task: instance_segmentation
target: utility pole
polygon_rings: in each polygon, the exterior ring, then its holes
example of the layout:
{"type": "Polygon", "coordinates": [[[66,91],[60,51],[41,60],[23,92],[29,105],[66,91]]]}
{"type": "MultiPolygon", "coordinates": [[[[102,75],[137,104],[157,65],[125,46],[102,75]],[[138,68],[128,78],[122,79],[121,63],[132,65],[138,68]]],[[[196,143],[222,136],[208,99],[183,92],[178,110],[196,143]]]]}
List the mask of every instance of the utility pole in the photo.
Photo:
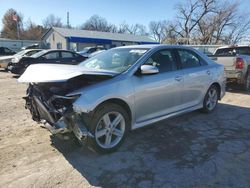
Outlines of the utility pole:
{"type": "Polygon", "coordinates": [[[69,28],[70,27],[69,22],[69,12],[67,12],[67,28],[69,28]]]}

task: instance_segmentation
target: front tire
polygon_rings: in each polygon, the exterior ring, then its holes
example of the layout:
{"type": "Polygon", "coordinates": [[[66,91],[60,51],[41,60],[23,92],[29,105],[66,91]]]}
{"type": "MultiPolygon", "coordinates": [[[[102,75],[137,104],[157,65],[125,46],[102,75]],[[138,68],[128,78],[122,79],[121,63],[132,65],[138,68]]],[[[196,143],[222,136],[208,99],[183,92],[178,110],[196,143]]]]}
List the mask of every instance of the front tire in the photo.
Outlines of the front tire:
{"type": "Polygon", "coordinates": [[[111,103],[106,103],[97,108],[92,118],[91,122],[88,123],[90,124],[89,129],[93,136],[95,137],[89,137],[88,140],[88,145],[95,151],[99,153],[109,153],[114,151],[119,148],[122,143],[127,135],[130,124],[130,120],[127,112],[119,105],[111,103]]]}
{"type": "Polygon", "coordinates": [[[203,104],[202,112],[209,113],[210,113],[214,110],[217,105],[219,97],[219,94],[218,89],[215,85],[211,85],[206,94],[204,99],[203,104]]]}

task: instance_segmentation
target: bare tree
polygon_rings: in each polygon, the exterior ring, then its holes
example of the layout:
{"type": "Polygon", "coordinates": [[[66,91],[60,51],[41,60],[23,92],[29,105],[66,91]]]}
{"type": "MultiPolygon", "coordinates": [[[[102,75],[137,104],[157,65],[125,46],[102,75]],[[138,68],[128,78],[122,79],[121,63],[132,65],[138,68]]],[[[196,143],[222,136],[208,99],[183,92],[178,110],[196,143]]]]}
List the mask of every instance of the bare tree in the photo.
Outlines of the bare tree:
{"type": "Polygon", "coordinates": [[[126,32],[130,34],[139,35],[147,35],[147,31],[145,26],[141,24],[137,24],[139,23],[130,25],[127,24],[126,32]]]}
{"type": "Polygon", "coordinates": [[[130,25],[128,23],[124,22],[120,24],[117,28],[117,33],[125,33],[137,35],[148,35],[147,30],[147,29],[144,25],[140,24],[136,23],[138,24],[134,24],[130,25]]]}
{"type": "Polygon", "coordinates": [[[2,31],[1,32],[1,37],[13,39],[19,39],[22,31],[22,22],[23,18],[21,14],[19,13],[17,13],[17,11],[13,9],[8,9],[2,19],[3,27],[2,31]]]}
{"type": "Polygon", "coordinates": [[[35,40],[41,40],[41,38],[46,29],[42,28],[44,27],[40,25],[37,25],[34,23],[29,19],[26,24],[25,30],[23,30],[22,37],[22,39],[35,40]]]}
{"type": "Polygon", "coordinates": [[[250,20],[248,14],[242,14],[238,10],[239,3],[235,2],[229,2],[223,1],[225,2],[216,2],[216,9],[211,13],[205,16],[199,21],[197,30],[195,35],[199,37],[200,44],[234,44],[240,41],[247,33],[250,27],[250,20]]]}
{"type": "Polygon", "coordinates": [[[232,29],[228,36],[228,43],[231,44],[236,44],[240,42],[245,38],[250,35],[250,23],[249,14],[245,14],[238,17],[238,21],[236,22],[232,28],[232,29]]]}
{"type": "MultiPolygon", "coordinates": [[[[177,15],[178,20],[177,21],[178,29],[176,29],[176,33],[178,33],[181,37],[189,39],[191,37],[192,32],[205,15],[209,13],[209,12],[213,12],[215,7],[215,1],[217,0],[196,0],[194,1],[190,0],[186,3],[178,4],[176,8],[177,8],[177,15]]],[[[190,42],[188,41],[187,41],[188,43],[190,42]]]]}
{"type": "Polygon", "coordinates": [[[161,42],[166,39],[166,33],[167,23],[164,19],[164,21],[151,21],[149,24],[149,30],[151,35],[157,42],[161,42]]]}
{"type": "Polygon", "coordinates": [[[121,23],[117,28],[117,31],[115,32],[120,33],[127,33],[127,28],[130,26],[125,22],[121,23]]]}
{"type": "Polygon", "coordinates": [[[111,23],[110,25],[106,19],[102,17],[97,15],[94,15],[92,16],[85,22],[81,28],[82,29],[86,30],[90,30],[106,32],[116,32],[117,30],[116,26],[112,24],[111,23]]]}
{"type": "Polygon", "coordinates": [[[56,15],[50,14],[48,17],[43,20],[43,27],[47,29],[49,29],[51,27],[63,27],[63,25],[61,19],[61,18],[54,16],[56,15]]]}

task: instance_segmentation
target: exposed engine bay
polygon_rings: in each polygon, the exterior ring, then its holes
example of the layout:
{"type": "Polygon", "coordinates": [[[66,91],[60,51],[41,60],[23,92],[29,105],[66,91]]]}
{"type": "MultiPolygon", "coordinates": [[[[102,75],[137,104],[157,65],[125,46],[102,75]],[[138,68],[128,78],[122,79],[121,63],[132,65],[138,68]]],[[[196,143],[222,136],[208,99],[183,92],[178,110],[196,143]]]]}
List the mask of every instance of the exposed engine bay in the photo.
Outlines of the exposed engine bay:
{"type": "Polygon", "coordinates": [[[72,104],[80,97],[80,94],[76,95],[68,95],[72,92],[90,85],[101,82],[108,79],[113,77],[109,75],[81,75],[63,82],[35,83],[30,83],[27,92],[27,96],[25,97],[26,103],[25,108],[29,109],[31,113],[33,120],[41,123],[45,123],[47,128],[54,134],[68,132],[74,132],[76,137],[81,140],[89,134],[85,127],[79,119],[80,115],[75,113],[72,108],[72,104]]]}

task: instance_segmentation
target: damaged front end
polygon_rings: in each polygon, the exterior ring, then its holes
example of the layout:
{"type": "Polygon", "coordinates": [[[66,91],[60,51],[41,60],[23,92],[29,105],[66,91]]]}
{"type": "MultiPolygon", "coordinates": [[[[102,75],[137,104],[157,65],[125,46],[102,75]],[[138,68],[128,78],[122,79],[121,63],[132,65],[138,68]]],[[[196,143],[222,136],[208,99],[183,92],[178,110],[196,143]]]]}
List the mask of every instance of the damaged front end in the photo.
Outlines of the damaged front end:
{"type": "Polygon", "coordinates": [[[84,119],[84,115],[88,116],[90,114],[81,114],[74,112],[73,107],[73,103],[82,95],[80,94],[70,95],[70,93],[74,91],[95,83],[96,83],[107,79],[111,77],[103,76],[90,76],[82,75],[71,79],[65,82],[45,83],[30,83],[27,90],[27,94],[24,98],[26,101],[25,108],[30,110],[33,120],[40,123],[43,123],[45,128],[46,128],[53,134],[61,134],[71,132],[76,136],[79,141],[83,141],[89,136],[94,137],[89,131],[83,120],[84,119]]]}

